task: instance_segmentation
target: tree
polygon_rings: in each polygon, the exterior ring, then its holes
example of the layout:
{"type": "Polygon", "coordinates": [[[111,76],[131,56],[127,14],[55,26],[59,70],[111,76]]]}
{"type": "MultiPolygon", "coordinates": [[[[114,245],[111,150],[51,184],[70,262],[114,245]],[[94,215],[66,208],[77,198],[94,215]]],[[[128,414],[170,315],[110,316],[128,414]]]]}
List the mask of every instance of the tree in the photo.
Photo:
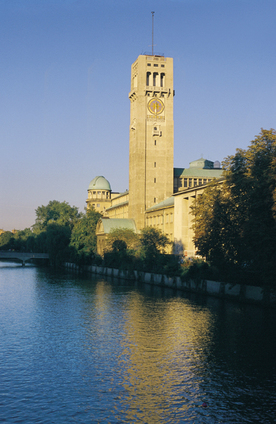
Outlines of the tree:
{"type": "Polygon", "coordinates": [[[8,231],[4,231],[0,236],[0,248],[3,250],[11,248],[9,246],[11,241],[13,237],[13,236],[12,232],[8,231]]]}
{"type": "Polygon", "coordinates": [[[86,214],[81,217],[75,225],[72,232],[70,243],[70,247],[73,254],[73,259],[79,262],[84,263],[88,263],[95,255],[97,251],[97,247],[96,226],[101,214],[93,209],[86,209],[86,214]]]}
{"type": "Polygon", "coordinates": [[[75,224],[81,216],[78,211],[78,208],[74,206],[72,207],[66,202],[61,202],[54,200],[49,202],[47,206],[41,206],[36,209],[36,220],[33,226],[33,231],[37,234],[42,231],[46,230],[47,225],[55,223],[59,225],[67,225],[72,229],[75,224]]]}
{"type": "Polygon", "coordinates": [[[139,237],[132,229],[122,228],[119,228],[115,229],[111,229],[111,230],[106,239],[106,244],[105,249],[106,251],[110,251],[114,250],[114,246],[123,246],[121,245],[123,244],[119,242],[124,242],[126,247],[126,250],[131,251],[137,250],[139,243],[139,237]]]}
{"type": "Polygon", "coordinates": [[[192,209],[194,216],[194,242],[200,253],[223,271],[235,270],[241,274],[250,273],[258,276],[259,280],[266,284],[273,281],[276,270],[276,136],[275,130],[262,130],[246,151],[238,148],[235,155],[227,157],[223,164],[225,172],[225,182],[219,186],[214,185],[207,188],[201,198],[196,200],[192,209]]]}
{"type": "Polygon", "coordinates": [[[156,271],[161,268],[163,268],[162,257],[165,253],[171,243],[166,235],[162,234],[162,232],[152,227],[146,227],[141,230],[140,241],[140,252],[139,250],[140,257],[144,264],[145,269],[152,271],[156,271]]]}
{"type": "Polygon", "coordinates": [[[77,223],[81,216],[78,211],[78,208],[74,206],[72,207],[66,202],[59,202],[55,200],[49,202],[47,206],[41,206],[36,209],[36,220],[33,226],[33,232],[35,236],[35,249],[40,252],[49,253],[50,261],[53,265],[58,265],[63,261],[69,258],[69,251],[68,247],[70,242],[71,234],[73,228],[77,223]]]}

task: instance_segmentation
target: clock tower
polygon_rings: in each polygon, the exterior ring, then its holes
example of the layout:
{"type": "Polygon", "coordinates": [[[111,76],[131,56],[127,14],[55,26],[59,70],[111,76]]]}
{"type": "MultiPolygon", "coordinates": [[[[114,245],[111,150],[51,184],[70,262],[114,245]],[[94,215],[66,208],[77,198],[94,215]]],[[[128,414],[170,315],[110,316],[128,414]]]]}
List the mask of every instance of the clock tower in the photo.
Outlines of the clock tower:
{"type": "Polygon", "coordinates": [[[173,59],[155,55],[140,55],[133,64],[131,70],[130,115],[129,160],[129,217],[134,219],[138,230],[145,227],[145,210],[173,195],[173,151],[174,145],[173,98],[174,94],[173,85],[173,59]]]}

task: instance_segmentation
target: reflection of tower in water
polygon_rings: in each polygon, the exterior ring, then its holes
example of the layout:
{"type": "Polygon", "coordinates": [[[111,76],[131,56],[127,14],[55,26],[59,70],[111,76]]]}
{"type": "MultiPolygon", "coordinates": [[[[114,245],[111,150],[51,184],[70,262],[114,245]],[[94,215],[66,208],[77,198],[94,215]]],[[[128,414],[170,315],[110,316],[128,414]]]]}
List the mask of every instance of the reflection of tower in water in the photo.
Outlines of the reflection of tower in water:
{"type": "Polygon", "coordinates": [[[163,422],[166,415],[166,410],[172,403],[180,401],[179,411],[186,409],[190,393],[200,392],[200,369],[203,365],[202,356],[205,356],[209,348],[209,331],[212,323],[210,311],[194,309],[187,300],[173,299],[146,299],[137,293],[133,293],[124,311],[124,324],[125,337],[123,343],[124,348],[122,357],[119,363],[121,370],[122,385],[128,394],[121,409],[126,411],[127,419],[132,420],[134,414],[144,422],[157,423],[163,422]],[[131,408],[127,408],[127,404],[131,404],[131,408]]]}

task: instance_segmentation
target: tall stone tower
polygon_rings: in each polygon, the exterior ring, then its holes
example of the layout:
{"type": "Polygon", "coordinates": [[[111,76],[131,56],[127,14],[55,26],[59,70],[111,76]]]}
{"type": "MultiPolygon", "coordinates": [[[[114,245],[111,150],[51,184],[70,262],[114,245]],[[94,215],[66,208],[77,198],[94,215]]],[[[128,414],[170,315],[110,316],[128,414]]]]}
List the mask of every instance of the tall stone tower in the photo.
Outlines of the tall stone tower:
{"type": "Polygon", "coordinates": [[[145,210],[173,194],[173,153],[174,145],[173,99],[174,95],[173,84],[173,59],[154,55],[140,55],[132,65],[131,73],[130,110],[129,166],[129,217],[134,219],[138,230],[145,226],[145,210]]]}

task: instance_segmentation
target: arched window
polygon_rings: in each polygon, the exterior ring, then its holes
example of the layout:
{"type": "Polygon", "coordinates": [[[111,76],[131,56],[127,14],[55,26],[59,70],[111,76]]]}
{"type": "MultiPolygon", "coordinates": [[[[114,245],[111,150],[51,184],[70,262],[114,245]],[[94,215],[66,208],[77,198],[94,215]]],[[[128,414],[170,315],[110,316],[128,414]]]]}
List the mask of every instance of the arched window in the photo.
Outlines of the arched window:
{"type": "Polygon", "coordinates": [[[146,85],[149,86],[150,84],[150,80],[151,72],[147,72],[146,77],[146,85]]]}
{"type": "Polygon", "coordinates": [[[165,86],[165,73],[161,73],[160,78],[160,86],[163,87],[165,86]]]}

